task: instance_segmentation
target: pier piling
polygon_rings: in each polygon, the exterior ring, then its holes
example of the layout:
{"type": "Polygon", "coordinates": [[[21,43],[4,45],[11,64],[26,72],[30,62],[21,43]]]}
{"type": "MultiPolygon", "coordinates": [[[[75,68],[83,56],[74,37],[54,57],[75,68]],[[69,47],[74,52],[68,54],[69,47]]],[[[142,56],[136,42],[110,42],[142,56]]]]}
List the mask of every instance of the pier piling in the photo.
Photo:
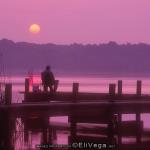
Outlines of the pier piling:
{"type": "Polygon", "coordinates": [[[141,116],[140,112],[138,112],[136,113],[136,117],[137,131],[137,135],[136,140],[137,144],[140,143],[141,143],[141,116]]]}
{"type": "Polygon", "coordinates": [[[27,97],[28,92],[29,94],[30,88],[29,90],[30,84],[29,78],[26,78],[25,81],[25,88],[24,101],[26,101],[27,97]]]}
{"type": "Polygon", "coordinates": [[[29,84],[30,86],[29,82],[29,78],[26,78],[25,81],[25,93],[29,92],[29,84]]]}
{"type": "Polygon", "coordinates": [[[136,92],[137,96],[141,96],[142,90],[142,81],[141,80],[137,80],[137,85],[136,92]]]}
{"type": "Polygon", "coordinates": [[[122,94],[122,80],[118,80],[118,95],[121,96],[122,94]]]}
{"type": "Polygon", "coordinates": [[[73,102],[75,102],[79,91],[79,83],[73,83],[73,87],[72,91],[73,97],[73,102]]]}
{"type": "Polygon", "coordinates": [[[6,105],[10,105],[12,100],[12,84],[6,84],[5,87],[5,103],[6,105]]]}
{"type": "Polygon", "coordinates": [[[109,84],[109,95],[111,96],[115,96],[116,86],[116,84],[109,84]]]}

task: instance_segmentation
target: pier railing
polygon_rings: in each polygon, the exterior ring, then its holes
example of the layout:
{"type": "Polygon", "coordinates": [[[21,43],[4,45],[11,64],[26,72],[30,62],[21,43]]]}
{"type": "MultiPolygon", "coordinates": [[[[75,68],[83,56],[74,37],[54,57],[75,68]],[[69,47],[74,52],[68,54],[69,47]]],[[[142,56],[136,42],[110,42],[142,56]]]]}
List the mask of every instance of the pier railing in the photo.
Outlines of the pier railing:
{"type": "MultiPolygon", "coordinates": [[[[148,94],[145,98],[144,96],[146,96],[142,94],[142,82],[141,80],[137,80],[136,87],[135,92],[136,90],[135,94],[126,94],[123,93],[123,82],[122,80],[118,80],[117,84],[111,83],[109,84],[109,88],[108,93],[91,93],[91,95],[90,96],[88,92],[86,96],[86,92],[83,92],[85,93],[79,91],[79,83],[73,83],[72,88],[72,92],[69,93],[70,97],[67,97],[70,99],[71,97],[73,102],[80,100],[81,98],[86,100],[86,97],[89,101],[89,99],[93,99],[96,98],[96,100],[101,99],[112,99],[117,97],[119,99],[130,99],[130,96],[132,95],[132,98],[135,99],[141,98],[145,99],[150,99],[150,97],[148,94]],[[129,95],[128,96],[128,97],[125,96],[129,95]],[[105,94],[105,98],[104,96],[105,94]]],[[[12,103],[12,84],[7,83],[6,85],[5,83],[5,92],[4,96],[5,104],[9,105],[10,104],[12,103]]],[[[32,99],[35,94],[33,94],[30,98],[29,94],[30,95],[33,93],[38,93],[38,91],[35,92],[30,90],[30,82],[28,78],[26,78],[25,81],[25,85],[24,100],[30,99],[32,96],[32,99]]],[[[62,91],[62,93],[61,96],[64,96],[64,100],[66,98],[65,93],[64,95],[62,91]]],[[[40,95],[45,92],[39,90],[40,94],[40,95]]],[[[53,99],[54,101],[54,97],[56,98],[58,98],[54,96],[53,99]]],[[[42,100],[42,95],[41,97],[41,102],[42,100]]],[[[59,82],[58,80],[57,83],[59,82]]],[[[57,92],[60,93],[61,93],[61,92],[57,92]]],[[[43,98],[44,100],[44,97],[43,98]]]]}
{"type": "Polygon", "coordinates": [[[80,92],[79,89],[80,83],[73,83],[72,86],[72,92],[68,92],[66,95],[67,92],[57,92],[53,93],[53,94],[49,92],[45,92],[40,89],[35,91],[30,90],[30,87],[29,80],[27,77],[25,80],[25,94],[24,99],[28,101],[33,101],[31,100],[36,99],[39,101],[44,101],[44,99],[51,99],[55,101],[56,100],[57,102],[57,99],[66,101],[72,100],[73,102],[83,100],[99,100],[104,99],[102,100],[108,99],[106,100],[119,99],[130,99],[134,100],[141,99],[149,99],[150,97],[148,94],[142,94],[142,82],[141,80],[137,80],[135,92],[134,94],[127,94],[123,93],[123,82],[122,80],[118,80],[117,84],[111,83],[109,84],[108,93],[94,93],[84,92],[80,92]]]}
{"type": "MultiPolygon", "coordinates": [[[[118,83],[117,84],[111,83],[109,85],[109,94],[112,95],[116,95],[116,94],[121,96],[123,93],[123,82],[122,80],[118,80],[118,83]]],[[[136,87],[136,91],[135,95],[141,96],[142,92],[142,82],[141,80],[137,80],[136,87]]],[[[25,92],[33,92],[31,91],[30,90],[30,82],[28,78],[26,78],[25,81],[25,92]]],[[[81,84],[77,83],[73,83],[72,90],[73,88],[73,94],[78,93],[79,91],[79,85],[81,84]]],[[[57,82],[59,82],[58,79],[57,82]]]]}

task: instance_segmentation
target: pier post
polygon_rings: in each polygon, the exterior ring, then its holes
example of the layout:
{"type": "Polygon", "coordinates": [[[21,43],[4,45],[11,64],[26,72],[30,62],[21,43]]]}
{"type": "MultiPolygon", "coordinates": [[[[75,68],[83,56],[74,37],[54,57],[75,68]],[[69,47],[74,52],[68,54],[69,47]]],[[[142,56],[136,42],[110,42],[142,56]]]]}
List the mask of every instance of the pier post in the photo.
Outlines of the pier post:
{"type": "Polygon", "coordinates": [[[122,115],[121,113],[118,114],[117,123],[117,127],[118,139],[118,143],[119,145],[122,144],[122,138],[120,129],[121,129],[122,115]]]}
{"type": "Polygon", "coordinates": [[[122,94],[122,80],[118,80],[118,95],[121,96],[122,94]]]}
{"type": "Polygon", "coordinates": [[[9,111],[1,110],[0,111],[0,124],[1,122],[0,127],[0,149],[3,150],[7,150],[5,149],[10,150],[14,150],[14,146],[12,144],[12,135],[14,124],[11,124],[14,123],[14,119],[13,122],[12,121],[10,116],[10,112],[9,111]]]}
{"type": "MultiPolygon", "coordinates": [[[[74,106],[72,106],[71,109],[71,113],[69,117],[70,127],[70,134],[71,132],[70,136],[70,140],[69,138],[71,144],[72,142],[73,144],[73,140],[76,136],[77,128],[77,124],[76,119],[75,121],[76,116],[74,116],[74,106]]],[[[79,90],[79,83],[73,83],[72,96],[73,96],[72,101],[73,102],[75,103],[77,99],[77,97],[79,90]]]]}
{"type": "Polygon", "coordinates": [[[137,96],[141,96],[142,86],[142,81],[141,80],[137,80],[137,85],[136,92],[137,96]]]}
{"type": "Polygon", "coordinates": [[[25,91],[24,96],[24,100],[25,102],[27,98],[27,94],[30,90],[29,91],[30,83],[29,78],[26,78],[25,81],[25,91]]]}
{"type": "Polygon", "coordinates": [[[73,102],[76,102],[76,100],[79,90],[79,83],[73,83],[73,87],[72,91],[73,95],[73,102]]]}
{"type": "Polygon", "coordinates": [[[29,92],[29,78],[26,78],[25,81],[25,93],[29,92]]]}
{"type": "Polygon", "coordinates": [[[140,143],[141,143],[141,127],[142,129],[141,121],[141,117],[140,112],[138,112],[136,113],[136,117],[137,131],[137,135],[136,140],[137,144],[140,143]]]}
{"type": "Polygon", "coordinates": [[[109,84],[109,94],[111,97],[115,96],[116,84],[109,84]]]}
{"type": "Polygon", "coordinates": [[[73,137],[73,140],[76,135],[77,131],[77,124],[74,120],[73,118],[70,123],[70,127],[72,139],[73,137]]]}
{"type": "Polygon", "coordinates": [[[12,84],[6,84],[5,87],[5,103],[6,105],[10,105],[12,100],[12,84]]]}

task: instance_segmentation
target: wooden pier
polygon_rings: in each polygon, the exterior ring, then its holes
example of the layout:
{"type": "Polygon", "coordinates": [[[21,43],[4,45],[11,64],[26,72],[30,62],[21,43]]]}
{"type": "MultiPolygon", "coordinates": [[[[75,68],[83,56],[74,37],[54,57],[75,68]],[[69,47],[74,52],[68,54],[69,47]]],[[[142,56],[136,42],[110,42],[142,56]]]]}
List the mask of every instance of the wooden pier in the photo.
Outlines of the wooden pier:
{"type": "Polygon", "coordinates": [[[29,79],[26,79],[25,82],[24,102],[42,102],[59,101],[68,102],[87,101],[91,101],[89,102],[105,100],[108,101],[112,101],[121,100],[119,101],[125,100],[129,101],[130,100],[141,101],[146,100],[150,100],[150,95],[142,94],[142,81],[139,80],[137,81],[136,92],[135,94],[125,94],[122,92],[123,88],[123,84],[122,80],[119,80],[117,85],[115,84],[111,84],[110,82],[109,86],[108,93],[94,93],[80,92],[79,89],[80,84],[78,83],[73,83],[72,90],[72,92],[56,92],[52,93],[48,92],[44,92],[40,90],[34,91],[30,91],[29,88],[29,79]]]}
{"type": "MultiPolygon", "coordinates": [[[[109,138],[108,142],[114,141],[114,135],[117,135],[118,139],[116,143],[121,143],[121,137],[126,136],[130,136],[131,130],[136,138],[137,144],[142,144],[142,133],[144,132],[143,127],[143,122],[141,119],[141,113],[150,113],[150,95],[142,95],[142,81],[137,81],[136,94],[122,94],[123,85],[121,80],[119,80],[117,85],[115,84],[109,84],[109,93],[87,93],[79,92],[79,83],[73,83],[72,92],[57,92],[53,93],[40,91],[29,91],[29,79],[25,79],[25,87],[24,98],[23,103],[12,103],[12,85],[8,83],[5,87],[5,104],[0,104],[0,111],[2,114],[6,113],[13,117],[19,117],[24,118],[34,116],[38,116],[39,118],[45,116],[69,116],[70,128],[72,137],[80,139],[77,135],[78,130],[76,125],[79,123],[88,123],[107,124],[107,134],[109,138]],[[127,122],[122,121],[122,114],[136,114],[136,118],[135,121],[131,121],[127,122]],[[127,129],[124,131],[125,127],[127,129]]],[[[70,138],[70,141],[72,141],[74,139],[70,138]]],[[[144,148],[147,149],[146,145],[144,148]]],[[[124,149],[122,147],[120,150],[124,149]]]]}

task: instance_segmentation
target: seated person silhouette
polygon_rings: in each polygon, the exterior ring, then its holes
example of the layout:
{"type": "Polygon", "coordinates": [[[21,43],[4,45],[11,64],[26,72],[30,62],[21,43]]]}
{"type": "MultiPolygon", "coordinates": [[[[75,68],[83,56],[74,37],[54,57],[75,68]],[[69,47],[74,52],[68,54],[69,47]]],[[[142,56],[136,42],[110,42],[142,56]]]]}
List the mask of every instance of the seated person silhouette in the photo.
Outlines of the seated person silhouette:
{"type": "Polygon", "coordinates": [[[50,90],[50,92],[54,92],[55,90],[55,79],[53,74],[51,70],[51,67],[50,66],[46,66],[46,68],[41,74],[42,83],[44,87],[44,91],[47,92],[48,92],[48,87],[50,90]]]}

